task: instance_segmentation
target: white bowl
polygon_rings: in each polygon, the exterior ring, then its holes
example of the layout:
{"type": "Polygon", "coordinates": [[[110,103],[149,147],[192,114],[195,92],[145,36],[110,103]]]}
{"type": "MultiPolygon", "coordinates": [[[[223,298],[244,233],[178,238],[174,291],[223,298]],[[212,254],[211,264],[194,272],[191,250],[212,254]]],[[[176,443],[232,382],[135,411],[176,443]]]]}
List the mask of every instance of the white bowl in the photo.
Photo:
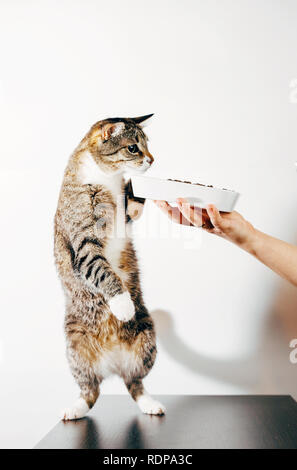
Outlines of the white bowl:
{"type": "Polygon", "coordinates": [[[220,211],[231,212],[234,208],[240,194],[234,191],[230,190],[195,184],[191,184],[187,183],[144,176],[135,175],[131,177],[133,192],[136,197],[158,200],[165,200],[169,202],[175,202],[177,198],[182,197],[187,198],[191,204],[196,205],[200,207],[205,208],[207,204],[214,204],[220,211]]]}

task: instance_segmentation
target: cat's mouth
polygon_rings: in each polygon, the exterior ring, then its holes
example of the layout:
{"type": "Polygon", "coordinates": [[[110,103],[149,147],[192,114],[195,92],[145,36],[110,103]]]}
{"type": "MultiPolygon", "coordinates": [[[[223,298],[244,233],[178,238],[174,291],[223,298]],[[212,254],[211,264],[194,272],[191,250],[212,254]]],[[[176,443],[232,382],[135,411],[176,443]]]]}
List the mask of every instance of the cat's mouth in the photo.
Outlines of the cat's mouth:
{"type": "Polygon", "coordinates": [[[135,173],[137,174],[146,172],[150,167],[151,167],[152,163],[145,159],[141,165],[140,166],[128,165],[126,166],[129,167],[129,172],[135,173]]]}
{"type": "Polygon", "coordinates": [[[140,168],[139,167],[139,171],[143,173],[144,172],[146,172],[151,166],[153,164],[147,161],[144,161],[140,168]]]}

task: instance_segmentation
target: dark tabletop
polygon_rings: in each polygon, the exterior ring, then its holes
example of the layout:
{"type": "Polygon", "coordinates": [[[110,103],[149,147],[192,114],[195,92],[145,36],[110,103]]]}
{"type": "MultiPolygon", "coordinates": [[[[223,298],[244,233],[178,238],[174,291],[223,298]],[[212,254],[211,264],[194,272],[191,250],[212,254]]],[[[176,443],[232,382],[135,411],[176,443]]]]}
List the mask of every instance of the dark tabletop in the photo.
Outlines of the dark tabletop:
{"type": "Polygon", "coordinates": [[[93,410],[84,419],[68,422],[60,422],[37,444],[36,449],[88,449],[92,448],[111,449],[187,449],[257,448],[266,449],[297,448],[297,403],[289,396],[218,396],[164,395],[156,397],[163,402],[167,409],[166,415],[162,417],[143,415],[129,396],[119,395],[106,395],[100,397],[93,410]]]}

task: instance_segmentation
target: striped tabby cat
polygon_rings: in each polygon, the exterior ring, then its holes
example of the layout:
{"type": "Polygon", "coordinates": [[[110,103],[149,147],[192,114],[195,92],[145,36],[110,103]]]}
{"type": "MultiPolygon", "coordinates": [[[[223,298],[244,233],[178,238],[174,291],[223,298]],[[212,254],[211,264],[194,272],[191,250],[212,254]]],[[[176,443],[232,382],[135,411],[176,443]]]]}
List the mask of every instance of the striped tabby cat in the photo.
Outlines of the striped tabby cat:
{"type": "Polygon", "coordinates": [[[142,381],[154,364],[156,353],[155,334],[152,320],[144,304],[139,281],[138,263],[132,243],[126,229],[133,218],[137,217],[142,209],[144,200],[133,197],[130,182],[124,184],[123,173],[130,170],[146,171],[154,160],[147,147],[147,139],[140,124],[152,115],[135,118],[114,118],[101,121],[92,126],[70,158],[64,177],[55,218],[55,259],[66,297],[66,307],[65,328],[68,360],[73,375],[80,388],[80,396],[72,406],[63,411],[61,419],[68,420],[82,418],[95,403],[99,395],[100,382],[110,374],[117,374],[123,378],[129,392],[144,413],[153,414],[164,414],[164,407],[145,392],[142,381]]]}

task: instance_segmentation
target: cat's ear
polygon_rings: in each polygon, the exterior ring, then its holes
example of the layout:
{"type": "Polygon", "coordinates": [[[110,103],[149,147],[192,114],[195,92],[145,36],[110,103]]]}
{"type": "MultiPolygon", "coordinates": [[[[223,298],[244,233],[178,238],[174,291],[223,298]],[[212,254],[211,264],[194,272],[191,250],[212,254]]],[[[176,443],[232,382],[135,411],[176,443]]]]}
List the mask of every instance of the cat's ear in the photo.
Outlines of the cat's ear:
{"type": "Polygon", "coordinates": [[[140,124],[144,127],[148,125],[149,124],[151,119],[154,114],[153,112],[152,114],[150,114],[133,118],[131,118],[135,123],[140,124]]]}
{"type": "Polygon", "coordinates": [[[109,140],[112,137],[114,137],[122,133],[125,128],[125,124],[122,122],[119,122],[115,123],[106,123],[102,128],[102,139],[105,141],[109,140]]]}

